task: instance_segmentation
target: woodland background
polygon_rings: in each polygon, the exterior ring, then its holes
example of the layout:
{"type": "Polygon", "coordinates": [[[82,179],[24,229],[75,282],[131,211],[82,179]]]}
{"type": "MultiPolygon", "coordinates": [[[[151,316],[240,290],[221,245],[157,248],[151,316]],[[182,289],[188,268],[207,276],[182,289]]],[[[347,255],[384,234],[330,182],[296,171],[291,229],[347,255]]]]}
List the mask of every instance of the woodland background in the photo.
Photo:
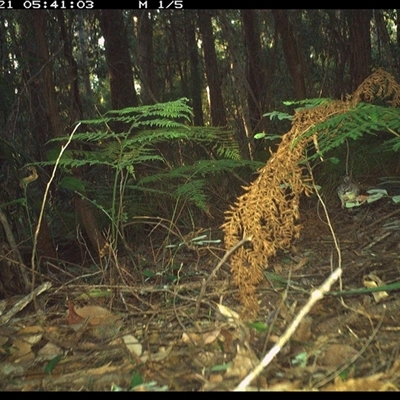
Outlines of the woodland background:
{"type": "MultiPolygon", "coordinates": [[[[207,180],[208,206],[198,209],[168,196],[168,187],[164,188],[164,196],[134,193],[125,198],[124,211],[127,222],[139,216],[163,218],[172,222],[186,234],[202,226],[219,226],[223,221],[223,213],[241,192],[241,186],[252,181],[254,169],[266,162],[272,142],[253,139],[256,133],[282,134],[290,127],[288,121],[270,120],[263,115],[273,111],[292,112],[293,107],[283,105],[283,101],[316,98],[344,99],[377,68],[383,68],[398,80],[400,76],[400,10],[273,10],[72,10],[5,10],[0,13],[0,206],[3,224],[10,226],[22,260],[29,259],[32,249],[32,239],[46,186],[52,170],[51,166],[38,164],[34,170],[28,165],[47,161],[54,146],[49,140],[70,134],[78,121],[100,119],[107,111],[155,104],[187,98],[193,111],[189,125],[208,128],[217,127],[223,132],[230,132],[242,160],[249,160],[253,163],[207,180]]],[[[107,245],[108,221],[102,217],[111,201],[113,182],[106,169],[87,166],[67,171],[59,170],[52,184],[39,234],[38,259],[61,260],[79,265],[92,262],[107,245]],[[85,196],[79,195],[62,179],[71,174],[78,180],[85,181],[85,196]]],[[[204,145],[185,148],[175,144],[154,146],[164,163],[138,161],[132,181],[204,159],[215,159],[215,153],[204,145]]],[[[124,230],[124,250],[137,249],[151,229],[142,224],[124,230]]],[[[341,164],[320,169],[320,184],[335,185],[345,170],[345,149],[340,152],[341,164]]],[[[372,136],[357,144],[359,156],[365,159],[377,143],[372,136]]],[[[27,281],[16,285],[1,290],[3,297],[12,290],[27,290],[27,281]]],[[[8,254],[6,233],[2,232],[3,253],[8,254]]],[[[378,164],[368,167],[382,171],[385,159],[381,157],[378,164]]],[[[76,152],[88,145],[77,141],[73,143],[76,152]]],[[[115,133],[124,129],[123,124],[115,124],[110,127],[115,133]]],[[[104,142],[92,143],[91,152],[101,148],[104,142]]],[[[355,161],[353,168],[356,174],[362,175],[355,161]]]]}

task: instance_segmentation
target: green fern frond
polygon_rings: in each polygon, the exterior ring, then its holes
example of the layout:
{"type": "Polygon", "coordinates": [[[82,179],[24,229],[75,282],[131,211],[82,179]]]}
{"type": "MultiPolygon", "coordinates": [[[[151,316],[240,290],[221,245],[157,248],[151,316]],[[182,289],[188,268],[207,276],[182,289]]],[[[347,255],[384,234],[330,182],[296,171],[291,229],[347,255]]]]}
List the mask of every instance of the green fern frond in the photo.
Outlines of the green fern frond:
{"type": "MultiPolygon", "coordinates": [[[[126,108],[122,110],[112,110],[106,113],[106,116],[112,116],[113,119],[118,118],[118,116],[124,116],[129,115],[133,119],[138,118],[142,119],[147,117],[160,116],[170,119],[176,119],[183,118],[189,121],[192,114],[192,110],[187,104],[189,100],[186,98],[182,98],[175,101],[164,103],[159,103],[152,105],[148,105],[136,107],[132,108],[133,107],[126,108]]],[[[92,123],[90,121],[86,123],[92,123]]]]}
{"type": "Polygon", "coordinates": [[[328,98],[313,98],[311,99],[307,99],[292,101],[284,101],[283,104],[287,106],[298,105],[303,106],[299,108],[296,110],[300,110],[304,108],[311,108],[322,105],[323,104],[328,103],[332,100],[328,98]]]}
{"type": "MultiPolygon", "coordinates": [[[[380,132],[385,132],[390,131],[399,132],[400,128],[400,110],[397,108],[391,108],[375,105],[368,103],[359,103],[356,107],[344,113],[337,114],[316,125],[310,129],[302,136],[298,140],[318,134],[318,139],[320,151],[308,159],[312,160],[341,145],[348,139],[356,140],[365,135],[375,135],[380,132]]],[[[394,139],[391,143],[395,144],[398,139],[394,139]]],[[[400,147],[400,145],[392,148],[393,150],[400,147]]]]}
{"type": "Polygon", "coordinates": [[[182,198],[193,203],[198,207],[204,211],[206,211],[207,207],[207,202],[208,198],[205,194],[204,188],[205,184],[205,180],[195,180],[179,186],[173,193],[174,197],[178,198],[182,198]]]}
{"type": "MultiPolygon", "coordinates": [[[[58,164],[65,171],[84,166],[94,167],[83,171],[85,179],[77,185],[71,185],[72,180],[64,179],[67,184],[66,189],[80,192],[79,187],[83,188],[84,194],[112,223],[112,237],[116,238],[122,214],[134,214],[136,205],[149,205],[149,201],[155,200],[155,208],[160,205],[159,199],[189,202],[206,211],[208,198],[205,187],[209,182],[209,178],[221,173],[229,173],[238,168],[249,167],[255,170],[265,164],[241,159],[238,144],[232,132],[222,128],[188,126],[186,121],[191,121],[192,109],[187,105],[188,99],[181,99],[173,102],[110,111],[98,119],[81,121],[87,128],[86,132],[75,133],[72,139],[75,144],[75,150],[66,149],[58,164]],[[136,168],[141,164],[148,168],[157,168],[157,172],[137,179],[136,168]],[[110,130],[115,122],[122,122],[128,127],[125,132],[116,133],[110,130]],[[197,161],[199,157],[210,157],[210,159],[197,161]],[[124,211],[119,209],[124,203],[124,211]],[[133,206],[127,206],[132,202],[133,206]]],[[[59,154],[59,148],[48,151],[48,160],[38,165],[53,165],[59,154]]],[[[59,146],[58,142],[66,142],[68,137],[51,140],[55,146],[59,146]]]]}

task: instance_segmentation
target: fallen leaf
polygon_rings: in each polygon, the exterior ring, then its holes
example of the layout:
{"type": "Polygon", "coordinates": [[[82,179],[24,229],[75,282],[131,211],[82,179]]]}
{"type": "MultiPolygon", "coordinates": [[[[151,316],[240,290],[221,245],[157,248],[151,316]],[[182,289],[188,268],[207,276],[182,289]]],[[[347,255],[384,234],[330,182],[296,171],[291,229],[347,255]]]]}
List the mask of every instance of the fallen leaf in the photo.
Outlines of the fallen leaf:
{"type": "Polygon", "coordinates": [[[142,355],[142,346],[139,341],[140,340],[136,339],[133,335],[124,335],[123,338],[125,344],[129,351],[133,354],[139,357],[142,355]]]}
{"type": "Polygon", "coordinates": [[[341,365],[349,361],[359,353],[352,347],[348,345],[336,344],[332,344],[324,351],[318,359],[318,364],[323,366],[336,367],[341,365]]]}
{"type": "MultiPolygon", "coordinates": [[[[374,274],[370,274],[366,276],[365,276],[363,280],[363,283],[366,288],[374,288],[379,286],[383,286],[385,284],[379,277],[374,274]]],[[[389,296],[389,294],[385,291],[381,291],[379,292],[372,292],[375,302],[379,302],[389,296]]]]}
{"type": "Polygon", "coordinates": [[[85,318],[79,315],[75,310],[74,304],[71,302],[68,303],[68,307],[67,324],[70,325],[75,325],[83,323],[83,322],[85,319],[85,318]]]}
{"type": "Polygon", "coordinates": [[[17,336],[20,339],[32,345],[37,343],[42,339],[44,332],[44,331],[43,327],[39,326],[28,326],[18,331],[17,336]]]}
{"type": "Polygon", "coordinates": [[[230,320],[240,320],[240,318],[239,314],[228,307],[221,304],[217,304],[218,309],[221,314],[230,320]]]}
{"type": "Polygon", "coordinates": [[[110,323],[114,322],[120,318],[115,315],[108,310],[102,307],[98,306],[85,306],[81,308],[75,308],[76,314],[83,318],[89,318],[89,324],[93,326],[94,325],[99,325],[105,322],[110,323]]]}
{"type": "Polygon", "coordinates": [[[58,346],[52,343],[48,343],[40,349],[37,354],[37,358],[36,360],[44,361],[52,360],[55,357],[63,354],[63,350],[58,346]]]}
{"type": "Polygon", "coordinates": [[[34,361],[35,357],[35,356],[31,349],[32,345],[27,342],[23,340],[18,339],[13,342],[13,344],[11,347],[11,351],[12,355],[10,359],[11,360],[15,362],[13,363],[20,364],[25,364],[34,361]]]}
{"type": "Polygon", "coordinates": [[[258,365],[259,361],[253,351],[249,348],[243,346],[237,345],[237,353],[231,364],[226,372],[225,377],[237,377],[241,379],[245,377],[256,365],[258,365]]]}
{"type": "Polygon", "coordinates": [[[390,382],[385,382],[383,373],[379,373],[369,377],[355,378],[351,378],[343,382],[341,379],[336,379],[334,384],[327,385],[327,386],[321,389],[324,391],[374,391],[395,390],[399,390],[396,386],[390,382]]]}
{"type": "Polygon", "coordinates": [[[200,346],[210,344],[214,342],[217,339],[221,332],[221,329],[218,329],[211,331],[201,334],[192,333],[188,333],[184,332],[182,335],[182,339],[183,343],[191,344],[195,344],[196,346],[200,346]]]}

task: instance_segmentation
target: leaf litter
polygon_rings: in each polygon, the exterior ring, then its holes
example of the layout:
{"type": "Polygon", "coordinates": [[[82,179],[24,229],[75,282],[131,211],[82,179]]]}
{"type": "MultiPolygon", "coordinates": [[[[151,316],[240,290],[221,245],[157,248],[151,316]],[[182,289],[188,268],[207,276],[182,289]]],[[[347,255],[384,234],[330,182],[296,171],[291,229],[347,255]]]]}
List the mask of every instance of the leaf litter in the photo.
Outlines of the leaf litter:
{"type": "MultiPolygon", "coordinates": [[[[250,320],[243,311],[226,267],[222,267],[204,287],[204,282],[213,272],[218,261],[214,251],[193,252],[183,248],[175,249],[183,266],[179,271],[179,279],[172,281],[159,271],[142,283],[132,281],[122,285],[106,287],[77,280],[68,285],[51,281],[37,297],[37,312],[32,301],[21,301],[21,296],[1,300],[0,351],[0,390],[29,390],[176,391],[233,390],[259,363],[264,356],[279,340],[300,309],[307,301],[312,290],[321,284],[331,271],[329,263],[332,244],[326,226],[311,214],[303,213],[302,217],[305,228],[292,251],[279,253],[271,263],[279,273],[279,280],[269,269],[256,291],[260,310],[256,318],[250,320]],[[298,263],[307,257],[307,263],[298,263]]],[[[290,340],[246,389],[251,391],[334,390],[370,390],[397,391],[400,384],[400,360],[397,356],[400,302],[393,291],[387,291],[387,296],[376,298],[369,292],[352,295],[326,295],[311,310],[290,340]]],[[[333,221],[342,245],[343,269],[341,287],[346,290],[368,288],[373,277],[378,286],[398,281],[400,266],[397,255],[396,231],[392,230],[394,240],[377,241],[372,248],[368,246],[374,236],[379,237],[383,228],[376,224],[371,231],[366,221],[361,227],[357,215],[340,213],[333,221]]],[[[381,217],[382,208],[371,210],[381,217]]],[[[333,290],[341,292],[337,284],[333,290]]]]}

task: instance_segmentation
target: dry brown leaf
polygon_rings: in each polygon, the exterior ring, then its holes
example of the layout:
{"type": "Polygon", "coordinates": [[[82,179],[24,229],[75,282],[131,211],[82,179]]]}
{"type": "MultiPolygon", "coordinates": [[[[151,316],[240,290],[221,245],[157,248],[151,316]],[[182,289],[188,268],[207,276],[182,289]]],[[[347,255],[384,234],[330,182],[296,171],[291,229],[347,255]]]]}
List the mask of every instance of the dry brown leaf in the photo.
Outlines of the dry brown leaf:
{"type": "Polygon", "coordinates": [[[221,304],[217,304],[218,309],[221,314],[230,320],[239,320],[241,319],[239,314],[233,310],[228,307],[221,304]]]}
{"type": "Polygon", "coordinates": [[[34,361],[35,357],[35,356],[31,349],[32,345],[27,342],[23,340],[18,339],[13,342],[13,345],[11,346],[11,350],[12,356],[7,360],[11,361],[14,361],[14,363],[19,364],[25,364],[34,361]]]}
{"type": "Polygon", "coordinates": [[[139,341],[139,340],[134,337],[135,336],[128,334],[130,335],[125,335],[123,336],[123,340],[126,346],[131,353],[139,357],[142,355],[142,346],[139,341]]]}
{"type": "MultiPolygon", "coordinates": [[[[374,274],[369,274],[363,278],[363,283],[366,288],[373,288],[384,285],[384,282],[378,277],[374,274]]],[[[375,302],[379,302],[384,299],[388,297],[390,295],[385,291],[382,291],[378,292],[373,292],[372,294],[374,298],[375,302]]]]}
{"type": "Polygon", "coordinates": [[[184,332],[182,335],[182,342],[188,344],[193,344],[197,346],[201,345],[202,341],[200,335],[195,333],[188,333],[184,332]]]}
{"type": "Polygon", "coordinates": [[[53,359],[55,356],[63,354],[63,350],[58,346],[52,343],[48,343],[44,346],[38,351],[36,361],[40,360],[40,361],[53,359]]]}
{"type": "Polygon", "coordinates": [[[76,331],[83,330],[87,324],[91,326],[91,334],[97,338],[102,339],[113,338],[119,331],[122,324],[120,318],[112,313],[108,310],[102,307],[96,306],[85,306],[81,308],[75,308],[73,303],[69,301],[69,310],[67,318],[67,323],[76,331]]]}
{"type": "Polygon", "coordinates": [[[237,345],[237,353],[231,364],[228,368],[225,377],[237,377],[241,379],[245,377],[256,365],[258,365],[259,361],[256,356],[252,350],[243,346],[237,345]]]}
{"type": "Polygon", "coordinates": [[[336,344],[332,344],[324,351],[318,359],[318,364],[323,366],[336,367],[341,365],[349,361],[359,353],[352,347],[348,345],[336,344]]]}
{"type": "Polygon", "coordinates": [[[189,333],[184,332],[182,335],[182,339],[183,343],[191,344],[195,344],[197,346],[201,346],[213,343],[218,337],[221,333],[221,329],[215,329],[215,330],[204,333],[203,334],[189,333]]]}
{"type": "Polygon", "coordinates": [[[307,265],[308,261],[309,261],[309,257],[303,257],[298,261],[297,265],[293,266],[292,268],[292,272],[296,272],[297,271],[306,265],[307,265]]]}
{"type": "Polygon", "coordinates": [[[215,329],[215,330],[207,332],[202,335],[203,337],[203,344],[205,345],[213,343],[218,337],[220,335],[221,329],[215,329]]]}
{"type": "Polygon", "coordinates": [[[79,315],[76,311],[73,303],[71,302],[68,303],[68,307],[67,324],[70,325],[75,325],[83,323],[83,322],[85,319],[85,318],[79,315]]]}
{"type": "Polygon", "coordinates": [[[321,391],[381,391],[394,390],[398,391],[398,388],[393,384],[382,379],[384,374],[380,373],[369,377],[361,378],[354,378],[343,381],[340,378],[335,380],[335,383],[325,386],[321,391]]]}
{"type": "Polygon", "coordinates": [[[44,332],[44,328],[40,326],[30,326],[22,329],[18,331],[17,335],[18,339],[20,339],[32,345],[38,343],[43,337],[44,332]]]}
{"type": "Polygon", "coordinates": [[[84,318],[89,318],[89,324],[93,326],[103,324],[105,321],[109,324],[114,322],[120,318],[115,315],[108,310],[102,307],[98,306],[85,306],[81,308],[75,308],[76,313],[80,316],[84,318]]]}
{"type": "Polygon", "coordinates": [[[295,332],[292,337],[292,339],[301,342],[306,342],[311,338],[312,334],[311,329],[313,322],[313,318],[310,316],[306,316],[301,321],[299,326],[295,332]]]}

